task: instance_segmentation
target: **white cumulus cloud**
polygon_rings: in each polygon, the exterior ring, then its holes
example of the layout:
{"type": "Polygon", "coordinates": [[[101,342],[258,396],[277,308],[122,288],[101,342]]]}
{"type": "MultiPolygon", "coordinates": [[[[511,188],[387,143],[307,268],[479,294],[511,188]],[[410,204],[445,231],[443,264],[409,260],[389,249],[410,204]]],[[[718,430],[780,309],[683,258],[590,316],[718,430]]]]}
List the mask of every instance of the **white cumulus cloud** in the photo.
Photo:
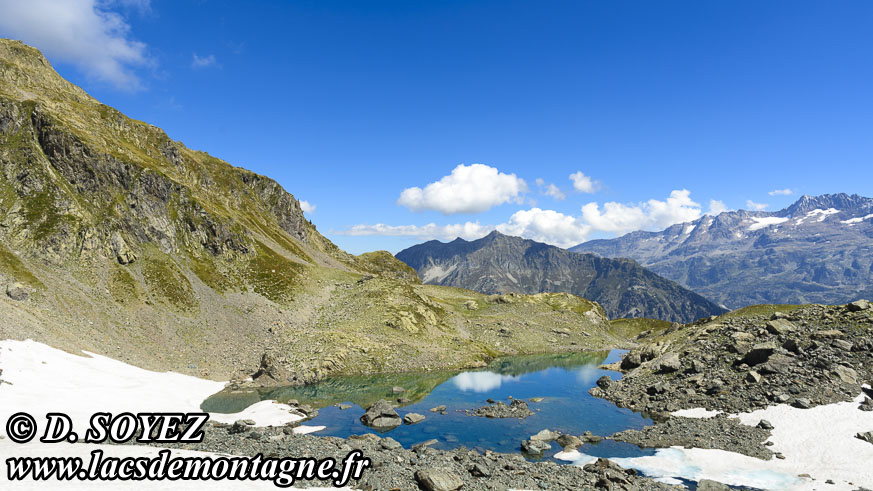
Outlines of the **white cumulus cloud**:
{"type": "Polygon", "coordinates": [[[192,68],[205,68],[217,65],[217,61],[214,55],[210,54],[211,55],[200,57],[196,53],[192,53],[193,56],[191,64],[192,68]]]}
{"type": "MultiPolygon", "coordinates": [[[[561,247],[570,247],[585,241],[594,233],[601,232],[612,234],[621,234],[637,230],[661,230],[677,223],[692,221],[703,215],[701,205],[690,198],[690,190],[673,190],[666,200],[651,199],[642,203],[630,204],[607,202],[601,206],[594,202],[584,205],[580,216],[569,215],[553,210],[534,207],[514,212],[506,222],[495,225],[483,225],[477,222],[471,222],[443,225],[432,223],[425,225],[411,225],[361,224],[334,233],[346,235],[400,236],[410,236],[425,240],[435,239],[451,240],[457,237],[472,240],[483,237],[495,229],[507,235],[517,236],[561,247]]],[[[723,211],[727,209],[722,201],[710,200],[710,213],[723,211]]]]}
{"type": "Polygon", "coordinates": [[[300,200],[299,203],[301,208],[304,213],[312,213],[316,210],[316,206],[305,200],[300,200]]]}
{"type": "Polygon", "coordinates": [[[566,195],[561,190],[558,186],[553,183],[547,183],[541,178],[537,178],[535,181],[540,190],[540,193],[551,197],[556,200],[560,201],[566,199],[566,195]]]}
{"type": "Polygon", "coordinates": [[[569,247],[585,241],[591,231],[591,227],[583,222],[578,218],[552,210],[545,210],[538,208],[532,208],[528,210],[520,210],[514,213],[507,222],[496,226],[497,230],[507,235],[518,236],[562,247],[569,247]]]}
{"type": "Polygon", "coordinates": [[[784,188],[786,189],[777,189],[769,192],[768,194],[771,196],[787,196],[793,194],[793,190],[789,188],[784,188]]]}
{"type": "Polygon", "coordinates": [[[416,187],[407,188],[401,194],[397,203],[414,211],[435,210],[444,214],[471,213],[484,212],[495,206],[510,202],[522,203],[527,187],[525,181],[514,174],[501,173],[496,168],[483,164],[461,165],[454,168],[450,175],[445,176],[438,181],[428,184],[424,188],[416,187]]]}
{"type": "Polygon", "coordinates": [[[762,211],[769,207],[769,204],[761,203],[757,203],[751,200],[747,200],[746,203],[746,208],[753,211],[762,211]]]}
{"type": "Polygon", "coordinates": [[[569,179],[573,182],[574,189],[580,192],[587,193],[595,193],[599,187],[599,182],[592,180],[591,176],[586,176],[583,172],[579,171],[569,175],[569,179]]]}
{"type": "Polygon", "coordinates": [[[616,202],[608,202],[603,204],[602,211],[596,202],[586,204],[582,208],[582,215],[584,222],[599,231],[615,233],[624,233],[637,230],[660,230],[677,223],[695,220],[701,216],[701,205],[690,199],[690,190],[673,190],[669,197],[663,201],[652,199],[640,204],[624,204],[616,202]]]}
{"type": "Polygon", "coordinates": [[[708,214],[711,215],[716,216],[725,211],[729,211],[728,207],[727,207],[723,201],[719,200],[711,199],[709,203],[709,210],[708,214]]]}
{"type": "Polygon", "coordinates": [[[112,7],[130,8],[135,7],[143,12],[149,9],[149,1],[53,0],[0,0],[0,30],[4,36],[18,39],[41,50],[50,59],[71,63],[90,78],[110,84],[122,90],[134,91],[142,88],[142,82],[135,72],[136,67],[150,66],[154,64],[153,60],[147,55],[147,45],[132,38],[129,25],[120,13],[112,11],[112,7]]]}

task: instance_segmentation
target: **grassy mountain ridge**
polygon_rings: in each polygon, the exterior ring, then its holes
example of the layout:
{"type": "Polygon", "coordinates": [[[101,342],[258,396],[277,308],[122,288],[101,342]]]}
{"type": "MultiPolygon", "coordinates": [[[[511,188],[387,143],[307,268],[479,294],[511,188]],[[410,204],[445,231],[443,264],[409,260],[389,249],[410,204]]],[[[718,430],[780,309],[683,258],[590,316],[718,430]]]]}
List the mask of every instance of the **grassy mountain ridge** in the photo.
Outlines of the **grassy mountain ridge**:
{"type": "Polygon", "coordinates": [[[385,251],[351,256],[329,241],[304,217],[298,201],[273,180],[229,164],[171,139],[161,129],[129,118],[94,99],[59,76],[37,50],[15,41],[0,40],[0,284],[9,291],[0,297],[0,338],[31,338],[72,350],[85,349],[156,369],[169,369],[216,378],[253,374],[266,352],[281,369],[284,382],[309,382],[329,374],[476,366],[500,354],[577,350],[622,342],[611,335],[601,308],[586,300],[558,295],[495,299],[469,291],[421,285],[415,272],[385,251]]]}

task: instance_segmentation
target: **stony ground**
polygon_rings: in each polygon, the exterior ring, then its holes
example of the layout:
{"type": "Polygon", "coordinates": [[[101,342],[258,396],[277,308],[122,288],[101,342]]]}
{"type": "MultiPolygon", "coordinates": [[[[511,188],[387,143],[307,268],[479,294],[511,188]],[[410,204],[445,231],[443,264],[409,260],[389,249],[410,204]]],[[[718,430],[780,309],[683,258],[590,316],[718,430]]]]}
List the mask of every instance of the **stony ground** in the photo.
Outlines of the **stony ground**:
{"type": "MultiPolygon", "coordinates": [[[[350,483],[353,488],[372,490],[406,490],[429,489],[442,491],[460,489],[468,490],[543,489],[571,490],[586,489],[635,490],[664,490],[677,488],[636,475],[636,471],[624,469],[606,460],[599,460],[582,468],[550,462],[529,462],[519,454],[501,454],[487,451],[483,454],[463,448],[447,451],[435,450],[422,443],[407,450],[390,437],[382,438],[372,434],[342,438],[294,434],[291,427],[277,428],[251,428],[239,423],[234,425],[208,425],[203,443],[174,447],[238,455],[253,455],[260,453],[267,457],[292,456],[296,457],[313,456],[320,458],[333,457],[339,461],[352,450],[359,449],[372,461],[373,467],[365,471],[361,480],[350,483]]],[[[330,483],[318,481],[300,481],[294,485],[302,487],[324,486],[330,483]]]]}
{"type": "MultiPolygon", "coordinates": [[[[625,407],[650,414],[661,423],[641,431],[630,431],[617,434],[614,438],[650,447],[677,445],[722,449],[768,459],[770,452],[760,443],[767,438],[766,422],[759,428],[742,427],[723,417],[700,419],[670,417],[669,413],[682,409],[702,408],[730,413],[747,412],[774,404],[787,403],[801,409],[853,399],[862,391],[862,383],[873,384],[873,308],[865,301],[840,306],[756,306],[690,325],[670,327],[665,334],[646,339],[646,343],[628,353],[617,368],[625,372],[621,381],[603,377],[591,393],[625,407]]],[[[860,406],[861,410],[873,410],[871,402],[860,406]]]]}

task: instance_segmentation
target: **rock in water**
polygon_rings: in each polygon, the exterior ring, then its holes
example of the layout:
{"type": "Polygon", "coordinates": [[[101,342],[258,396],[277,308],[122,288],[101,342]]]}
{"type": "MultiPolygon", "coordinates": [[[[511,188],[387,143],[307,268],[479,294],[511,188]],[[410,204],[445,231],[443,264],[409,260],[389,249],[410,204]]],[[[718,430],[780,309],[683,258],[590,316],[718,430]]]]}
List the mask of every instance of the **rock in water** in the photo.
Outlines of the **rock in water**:
{"type": "Polygon", "coordinates": [[[391,404],[387,401],[382,399],[368,407],[364,415],[360,419],[362,423],[376,429],[388,429],[393,428],[402,424],[402,420],[391,404]]]}
{"type": "Polygon", "coordinates": [[[556,440],[557,443],[562,446],[565,451],[571,451],[576,449],[580,447],[584,442],[578,437],[571,435],[566,435],[566,434],[558,437],[556,440]]]}
{"type": "Polygon", "coordinates": [[[24,285],[20,283],[15,283],[7,286],[6,293],[8,297],[14,300],[19,301],[23,301],[28,299],[29,295],[28,291],[24,285]]]}
{"type": "Polygon", "coordinates": [[[403,418],[404,423],[408,425],[416,424],[426,419],[425,416],[417,413],[407,413],[403,418]]]}
{"type": "Polygon", "coordinates": [[[521,447],[522,451],[529,454],[535,455],[539,455],[543,453],[547,450],[551,449],[551,445],[543,440],[527,440],[522,442],[521,447]]]}
{"type": "Polygon", "coordinates": [[[562,434],[556,431],[552,431],[547,429],[544,429],[537,433],[537,434],[530,437],[530,440],[548,441],[552,441],[557,439],[562,434]]]}
{"type": "Polygon", "coordinates": [[[453,491],[461,488],[464,484],[463,480],[456,474],[449,469],[428,469],[416,471],[415,476],[416,480],[422,489],[429,491],[453,491]]]}

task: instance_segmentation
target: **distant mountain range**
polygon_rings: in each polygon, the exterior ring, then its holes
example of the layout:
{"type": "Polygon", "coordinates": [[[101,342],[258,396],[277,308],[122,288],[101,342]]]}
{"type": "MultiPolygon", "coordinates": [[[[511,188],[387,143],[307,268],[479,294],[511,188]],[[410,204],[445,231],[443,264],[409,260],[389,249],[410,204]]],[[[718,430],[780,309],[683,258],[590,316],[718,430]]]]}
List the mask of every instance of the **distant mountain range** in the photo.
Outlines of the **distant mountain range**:
{"type": "Polygon", "coordinates": [[[518,293],[561,292],[572,293],[599,303],[611,318],[630,317],[650,317],[673,321],[688,322],[698,318],[725,312],[722,308],[702,296],[656,274],[629,259],[609,259],[590,254],[581,254],[530,240],[503,235],[496,231],[481,239],[468,241],[459,238],[447,244],[434,240],[411,247],[397,254],[397,258],[414,268],[425,283],[466,288],[489,294],[514,292],[518,293]]]}
{"type": "Polygon", "coordinates": [[[817,196],[804,196],[787,208],[775,212],[731,211],[672,226],[661,232],[634,232],[615,239],[589,241],[569,249],[578,252],[587,252],[610,258],[621,257],[631,258],[654,271],[730,308],[761,303],[815,303],[840,304],[860,298],[873,298],[873,199],[840,193],[817,196]]]}

